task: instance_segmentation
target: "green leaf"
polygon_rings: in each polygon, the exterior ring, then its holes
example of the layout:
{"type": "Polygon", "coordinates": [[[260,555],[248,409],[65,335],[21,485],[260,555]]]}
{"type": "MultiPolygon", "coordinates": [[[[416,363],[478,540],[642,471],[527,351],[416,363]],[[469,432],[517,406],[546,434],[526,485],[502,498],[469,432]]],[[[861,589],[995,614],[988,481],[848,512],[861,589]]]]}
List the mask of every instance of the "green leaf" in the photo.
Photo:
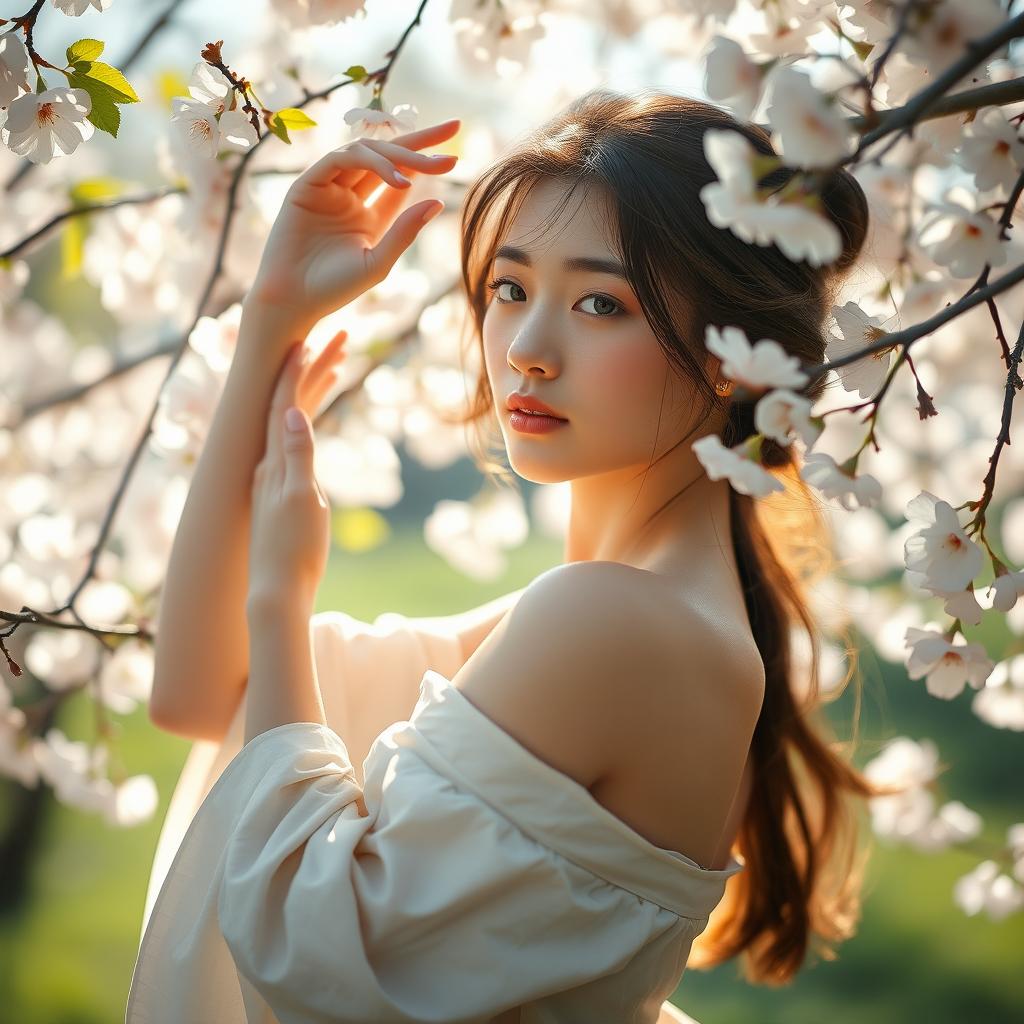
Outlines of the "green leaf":
{"type": "Polygon", "coordinates": [[[92,104],[88,119],[95,127],[116,137],[120,124],[120,112],[116,105],[117,101],[114,97],[118,95],[101,81],[72,72],[65,72],[70,87],[84,89],[90,96],[92,104]]]}
{"type": "Polygon", "coordinates": [[[365,67],[361,65],[352,65],[343,73],[357,83],[367,76],[367,71],[365,67]]]}
{"type": "Polygon", "coordinates": [[[285,124],[280,121],[276,114],[271,114],[268,121],[270,131],[287,144],[292,144],[285,124]]]}
{"type": "Polygon", "coordinates": [[[295,130],[307,129],[316,126],[318,123],[313,120],[303,111],[297,108],[285,108],[276,112],[275,117],[279,119],[288,129],[295,130]]]}
{"type": "Polygon", "coordinates": [[[139,98],[134,89],[117,69],[110,65],[100,62],[83,60],[73,63],[74,73],[80,76],[89,78],[105,85],[112,92],[115,103],[125,103],[140,102],[139,98]]]}
{"type": "Polygon", "coordinates": [[[35,91],[37,95],[45,91],[48,87],[45,82],[41,74],[39,74],[37,69],[37,80],[36,87],[35,91]]]}
{"type": "Polygon", "coordinates": [[[94,39],[84,38],[74,43],[66,49],[67,62],[72,65],[81,61],[95,61],[102,54],[104,47],[104,42],[94,39]]]}

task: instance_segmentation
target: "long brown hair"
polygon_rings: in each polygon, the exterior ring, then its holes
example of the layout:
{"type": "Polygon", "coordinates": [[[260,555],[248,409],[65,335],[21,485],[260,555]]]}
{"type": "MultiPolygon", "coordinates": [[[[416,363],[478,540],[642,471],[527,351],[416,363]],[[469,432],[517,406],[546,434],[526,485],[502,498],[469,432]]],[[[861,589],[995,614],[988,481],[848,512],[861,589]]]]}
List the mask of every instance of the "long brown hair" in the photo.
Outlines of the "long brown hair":
{"type": "MultiPolygon", "coordinates": [[[[806,365],[823,363],[827,320],[842,281],[861,251],[868,230],[868,204],[858,181],[843,169],[829,176],[822,193],[827,212],[839,229],[843,244],[840,259],[823,268],[789,260],[777,247],[751,245],[710,223],[698,191],[716,178],[703,153],[703,134],[709,127],[739,131],[760,154],[776,155],[767,132],[697,99],[646,91],[630,96],[602,88],[587,92],[513,146],[468,187],[462,214],[462,278],[473,324],[465,357],[478,367],[477,386],[466,415],[454,421],[474,426],[470,442],[477,465],[500,483],[510,475],[488,450],[501,441],[482,353],[482,327],[487,305],[486,280],[497,247],[534,183],[555,179],[569,184],[553,222],[579,185],[602,187],[616,212],[615,235],[629,282],[671,366],[695,384],[702,399],[698,427],[715,411],[728,414],[721,440],[731,446],[753,433],[753,400],[725,402],[706,375],[705,326],[737,325],[752,341],[769,336],[806,365]]],[[[745,953],[745,977],[763,984],[784,984],[800,969],[813,936],[821,940],[824,959],[836,957],[827,944],[852,936],[859,913],[864,856],[858,858],[856,809],[850,800],[899,791],[874,784],[852,766],[848,745],[836,741],[820,706],[839,695],[856,672],[855,648],[844,636],[850,670],[838,688],[823,692],[819,681],[820,633],[806,590],[832,566],[826,522],[799,473],[794,448],[764,439],[762,460],[786,487],[769,498],[753,498],[730,489],[732,535],[750,624],[765,668],[765,697],[751,745],[754,784],[734,847],[746,868],[730,879],[725,896],[691,951],[690,966],[708,967],[745,953]],[[791,632],[806,631],[811,659],[796,659],[791,632]]],[[[780,167],[760,181],[764,186],[782,186],[793,172],[780,167]]],[[[823,373],[806,393],[813,401],[826,386],[823,373]]]]}

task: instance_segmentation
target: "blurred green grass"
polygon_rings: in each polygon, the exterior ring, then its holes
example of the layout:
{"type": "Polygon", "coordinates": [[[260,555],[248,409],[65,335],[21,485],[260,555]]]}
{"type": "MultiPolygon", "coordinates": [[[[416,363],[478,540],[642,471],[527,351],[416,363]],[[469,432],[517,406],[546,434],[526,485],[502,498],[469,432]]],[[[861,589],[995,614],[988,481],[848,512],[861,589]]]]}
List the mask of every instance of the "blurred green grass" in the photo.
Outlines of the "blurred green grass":
{"type": "MultiPolygon", "coordinates": [[[[876,843],[869,863],[863,913],[856,937],[839,947],[839,960],[809,964],[791,985],[776,989],[745,983],[737,960],[706,972],[688,969],[673,1000],[704,1024],[843,1024],[871,1020],[873,1024],[948,1023],[981,1020],[997,1024],[1024,1020],[1024,914],[999,922],[963,915],[952,902],[952,885],[981,859],[958,849],[934,857],[876,843]]],[[[119,719],[122,757],[132,773],[151,773],[161,793],[155,818],[137,829],[117,830],[58,803],[49,791],[41,852],[34,865],[26,911],[13,920],[0,920],[0,1021],[22,1024],[107,1024],[122,1020],[137,946],[149,867],[170,794],[190,742],[158,731],[141,710],[119,719]]],[[[418,530],[399,529],[384,547],[356,555],[334,551],[317,599],[317,609],[342,608],[365,621],[390,608],[411,615],[442,615],[458,611],[522,586],[561,558],[560,544],[536,538],[510,554],[509,570],[498,580],[478,585],[455,572],[424,545],[418,530]]],[[[923,696],[923,687],[884,665],[879,671],[891,679],[879,693],[867,689],[860,737],[873,747],[896,732],[933,737],[953,767],[949,787],[986,820],[986,837],[1000,842],[1019,807],[1019,738],[976,722],[968,709],[923,696]]],[[[84,698],[72,698],[56,723],[73,739],[92,737],[91,704],[84,698]]],[[[844,697],[831,711],[843,737],[851,707],[844,697]]],[[[0,822],[5,819],[11,792],[9,784],[0,787],[0,822]]]]}

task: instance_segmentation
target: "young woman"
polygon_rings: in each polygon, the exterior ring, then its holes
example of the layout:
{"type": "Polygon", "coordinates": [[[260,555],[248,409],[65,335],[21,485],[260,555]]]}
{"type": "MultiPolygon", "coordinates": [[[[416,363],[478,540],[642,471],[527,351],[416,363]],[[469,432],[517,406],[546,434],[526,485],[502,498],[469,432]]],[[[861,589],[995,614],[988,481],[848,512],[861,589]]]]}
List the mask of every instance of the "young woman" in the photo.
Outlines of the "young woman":
{"type": "Polygon", "coordinates": [[[790,261],[777,249],[749,245],[709,223],[698,191],[715,178],[702,153],[708,127],[738,130],[763,154],[773,152],[766,133],[702,102],[664,94],[588,93],[510,150],[469,187],[462,212],[463,280],[473,320],[479,378],[467,423],[496,425],[512,471],[535,482],[572,481],[565,561],[521,590],[458,617],[412,620],[391,611],[366,624],[339,610],[310,615],[327,554],[327,504],[314,480],[311,422],[343,349],[344,331],[311,363],[294,357],[311,325],[382,280],[437,202],[404,206],[405,175],[447,173],[456,158],[421,153],[455,134],[455,120],[392,139],[353,141],[314,164],[291,187],[246,300],[234,362],[183,513],[162,597],[151,715],[157,726],[197,739],[168,811],[153,867],[127,1022],[652,1022],[686,1018],[667,1003],[688,962],[705,966],[744,954],[749,979],[779,985],[799,970],[811,943],[849,937],[859,911],[853,797],[877,793],[831,742],[820,711],[816,658],[801,666],[790,647],[793,630],[806,629],[814,655],[819,641],[795,557],[824,536],[789,449],[766,441],[764,459],[787,482],[786,521],[771,518],[771,506],[708,478],[690,446],[710,432],[732,445],[753,432],[751,404],[736,401],[703,342],[707,324],[735,324],[812,364],[823,361],[826,316],[868,230],[865,195],[845,170],[830,179],[823,198],[845,241],[840,261],[824,269],[790,261]],[[287,407],[302,409],[297,433],[283,427],[287,407]],[[555,418],[512,409],[517,403],[545,407],[555,418]]]}

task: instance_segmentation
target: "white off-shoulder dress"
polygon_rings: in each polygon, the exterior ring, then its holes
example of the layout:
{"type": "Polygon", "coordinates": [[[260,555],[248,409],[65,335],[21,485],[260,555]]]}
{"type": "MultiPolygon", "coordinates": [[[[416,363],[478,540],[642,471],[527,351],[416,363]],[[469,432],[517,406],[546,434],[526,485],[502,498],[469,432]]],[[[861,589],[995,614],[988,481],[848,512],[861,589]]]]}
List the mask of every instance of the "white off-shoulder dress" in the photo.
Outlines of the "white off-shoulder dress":
{"type": "Polygon", "coordinates": [[[537,757],[483,713],[450,682],[461,665],[457,639],[389,611],[368,624],[342,611],[326,611],[311,618],[314,655],[328,725],[299,722],[274,727],[243,745],[245,696],[222,743],[195,741],[173,794],[157,845],[146,899],[142,936],[126,1009],[126,1024],[361,1024],[423,1022],[454,1024],[652,1024],[681,978],[691,946],[742,864],[732,857],[724,869],[707,869],[678,852],[655,846],[595,800],[586,788],[537,757]],[[362,766],[352,763],[351,750],[369,749],[362,766]],[[371,737],[367,723],[393,722],[371,737]]]}

